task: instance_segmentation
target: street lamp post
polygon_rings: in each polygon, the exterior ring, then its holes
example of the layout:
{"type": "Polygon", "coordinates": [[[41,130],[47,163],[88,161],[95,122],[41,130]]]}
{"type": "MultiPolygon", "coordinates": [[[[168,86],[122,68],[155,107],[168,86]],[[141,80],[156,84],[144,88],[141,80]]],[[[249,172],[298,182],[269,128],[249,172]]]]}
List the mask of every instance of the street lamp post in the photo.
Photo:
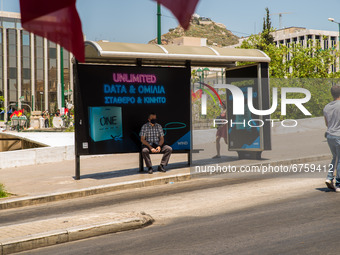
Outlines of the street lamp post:
{"type": "Polygon", "coordinates": [[[203,84],[204,82],[204,76],[208,77],[210,69],[207,67],[206,66],[203,70],[203,84]]]}
{"type": "Polygon", "coordinates": [[[203,72],[201,68],[198,68],[196,71],[196,72],[198,75],[200,79],[200,90],[202,87],[202,74],[203,72]]]}
{"type": "Polygon", "coordinates": [[[201,68],[197,69],[196,72],[200,78],[200,90],[202,87],[202,83],[204,83],[204,76],[206,76],[207,77],[209,73],[210,69],[206,67],[202,69],[201,68]]]}
{"type": "Polygon", "coordinates": [[[157,44],[161,45],[162,44],[161,39],[161,6],[158,2],[157,5],[157,44]]]}
{"type": "MultiPolygon", "coordinates": [[[[339,35],[338,38],[338,42],[339,52],[340,50],[340,22],[336,22],[334,18],[328,18],[328,20],[334,23],[338,24],[339,35]]],[[[339,70],[340,68],[340,55],[339,57],[339,70]]]]}

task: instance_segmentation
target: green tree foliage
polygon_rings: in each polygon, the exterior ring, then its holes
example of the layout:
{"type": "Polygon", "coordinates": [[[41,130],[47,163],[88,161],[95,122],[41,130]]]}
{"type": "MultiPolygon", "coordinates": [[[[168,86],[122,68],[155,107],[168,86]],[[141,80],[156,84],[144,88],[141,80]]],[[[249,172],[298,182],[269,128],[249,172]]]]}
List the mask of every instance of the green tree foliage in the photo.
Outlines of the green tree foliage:
{"type": "MultiPolygon", "coordinates": [[[[273,44],[266,45],[261,35],[253,35],[241,45],[241,48],[248,48],[262,49],[271,59],[269,66],[270,87],[277,87],[279,92],[281,87],[299,87],[307,89],[311,92],[311,99],[305,106],[311,113],[312,117],[323,116],[322,111],[325,105],[332,100],[330,89],[332,85],[339,84],[340,72],[334,73],[330,72],[332,63],[333,65],[339,56],[339,52],[334,49],[322,49],[319,42],[308,41],[308,47],[304,47],[299,43],[293,43],[289,45],[283,45],[277,46],[273,44]]],[[[272,118],[282,119],[287,118],[297,119],[307,117],[295,106],[288,106],[286,116],[281,116],[279,111],[272,114],[272,118]]],[[[290,98],[296,98],[304,96],[295,94],[290,98]]],[[[281,95],[279,93],[279,104],[278,109],[280,109],[280,99],[281,95]]]]}
{"type": "MultiPolygon", "coordinates": [[[[331,73],[331,66],[335,64],[336,60],[339,56],[339,52],[336,48],[330,49],[322,49],[319,41],[308,40],[306,48],[299,43],[293,42],[287,45],[275,45],[268,37],[267,31],[272,31],[271,24],[269,17],[269,10],[266,9],[267,13],[267,17],[264,21],[264,28],[262,33],[257,35],[253,35],[243,42],[240,48],[251,49],[259,49],[266,53],[271,59],[269,66],[270,87],[278,87],[279,96],[279,104],[277,109],[280,109],[280,100],[281,96],[280,92],[282,87],[294,87],[305,88],[311,92],[311,100],[303,105],[312,113],[311,117],[322,116],[322,111],[325,105],[332,100],[330,89],[333,84],[340,84],[340,72],[331,73]]],[[[295,119],[306,117],[295,105],[287,105],[287,116],[282,116],[279,110],[270,117],[280,119],[286,119],[290,118],[295,119]]],[[[300,95],[295,93],[289,98],[298,98],[304,97],[304,93],[300,95]]]]}
{"type": "Polygon", "coordinates": [[[340,77],[340,73],[330,73],[331,65],[334,64],[339,55],[338,49],[322,49],[319,42],[308,41],[309,47],[304,47],[299,43],[292,43],[289,45],[283,45],[277,46],[274,44],[267,44],[261,33],[261,35],[253,35],[243,42],[240,48],[251,49],[260,49],[266,53],[271,59],[269,66],[269,76],[272,78],[335,78],[340,77]]]}
{"type": "Polygon", "coordinates": [[[4,104],[3,106],[4,101],[4,97],[2,96],[0,96],[0,111],[4,110],[4,104]]]}
{"type": "Polygon", "coordinates": [[[266,18],[263,18],[263,29],[261,35],[263,39],[265,45],[269,45],[274,43],[274,38],[272,34],[271,33],[273,30],[271,23],[270,17],[270,13],[268,8],[266,8],[266,18]]]}

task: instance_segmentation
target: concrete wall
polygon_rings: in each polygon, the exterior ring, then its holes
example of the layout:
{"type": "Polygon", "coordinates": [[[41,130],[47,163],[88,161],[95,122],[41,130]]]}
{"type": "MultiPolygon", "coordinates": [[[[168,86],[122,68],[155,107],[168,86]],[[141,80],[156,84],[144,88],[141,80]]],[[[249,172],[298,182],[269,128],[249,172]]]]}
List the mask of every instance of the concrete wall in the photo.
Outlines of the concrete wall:
{"type": "Polygon", "coordinates": [[[206,46],[207,44],[207,38],[192,37],[188,37],[184,36],[183,37],[175,38],[173,40],[173,44],[177,45],[190,46],[206,46]]]}
{"type": "Polygon", "coordinates": [[[56,162],[60,162],[66,160],[74,160],[74,146],[72,145],[70,146],[46,147],[40,148],[19,150],[15,151],[3,152],[0,153],[0,169],[30,165],[49,163],[56,162]]]}

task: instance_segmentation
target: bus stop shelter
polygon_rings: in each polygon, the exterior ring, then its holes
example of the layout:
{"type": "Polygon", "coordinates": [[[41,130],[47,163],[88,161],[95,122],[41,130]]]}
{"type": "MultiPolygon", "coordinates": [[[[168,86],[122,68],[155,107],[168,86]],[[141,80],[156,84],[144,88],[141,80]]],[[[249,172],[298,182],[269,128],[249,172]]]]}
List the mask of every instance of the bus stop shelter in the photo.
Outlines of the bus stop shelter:
{"type": "MultiPolygon", "coordinates": [[[[236,82],[240,78],[256,80],[257,92],[260,97],[257,97],[259,109],[268,109],[269,102],[268,64],[271,60],[264,52],[254,49],[222,48],[211,46],[188,46],[145,44],[123,43],[102,41],[85,41],[85,64],[92,65],[131,67],[182,67],[188,69],[195,67],[217,67],[225,69],[226,77],[226,83],[236,82]],[[248,65],[238,67],[237,63],[248,63],[248,65]],[[266,78],[266,82],[261,81],[266,78]]],[[[240,158],[250,156],[254,151],[257,158],[263,150],[270,149],[270,132],[268,125],[263,126],[265,127],[258,128],[258,147],[252,145],[247,147],[241,146],[233,148],[229,145],[229,150],[233,150],[238,152],[240,158]],[[269,139],[265,139],[263,135],[266,132],[269,139]]],[[[79,139],[79,135],[77,131],[75,135],[76,173],[76,179],[80,179],[80,155],[88,155],[88,145],[79,139]]],[[[79,89],[79,79],[77,71],[77,67],[78,63],[75,63],[75,107],[81,108],[79,89]]],[[[76,130],[82,122],[84,117],[80,114],[76,114],[76,130]]],[[[233,109],[230,106],[227,110],[228,114],[228,118],[232,118],[233,109]]],[[[190,148],[192,150],[192,133],[191,131],[190,148]]],[[[230,92],[227,97],[232,98],[230,92]]],[[[192,130],[192,125],[190,122],[190,130],[192,130]]],[[[234,133],[230,128],[229,132],[234,133]]],[[[188,102],[191,104],[189,97],[188,102]]],[[[243,137],[242,133],[239,137],[243,137]]],[[[237,141],[239,139],[235,136],[237,141]]]]}
{"type": "Polygon", "coordinates": [[[263,52],[255,49],[221,48],[212,46],[186,46],[168,45],[146,44],[122,43],[103,41],[93,42],[95,41],[85,41],[85,52],[86,62],[93,63],[123,64],[138,65],[153,65],[176,66],[185,66],[189,60],[191,67],[211,66],[209,67],[222,67],[226,68],[235,66],[236,62],[245,62],[266,63],[270,62],[270,58],[263,52]]]}

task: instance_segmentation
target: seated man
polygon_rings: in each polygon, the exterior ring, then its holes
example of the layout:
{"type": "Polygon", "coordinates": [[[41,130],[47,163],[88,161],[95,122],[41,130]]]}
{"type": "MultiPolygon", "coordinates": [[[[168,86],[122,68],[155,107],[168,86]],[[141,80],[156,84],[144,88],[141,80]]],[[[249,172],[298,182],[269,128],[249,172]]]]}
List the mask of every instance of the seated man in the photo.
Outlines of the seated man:
{"type": "Polygon", "coordinates": [[[148,117],[148,122],[142,126],[140,134],[141,138],[142,146],[142,155],[144,159],[145,163],[148,168],[148,173],[152,175],[153,171],[152,164],[149,153],[164,153],[160,164],[158,167],[158,171],[165,172],[164,166],[167,165],[171,155],[172,149],[169,145],[164,145],[164,135],[162,127],[160,124],[156,123],[156,113],[150,113],[148,117]]]}

